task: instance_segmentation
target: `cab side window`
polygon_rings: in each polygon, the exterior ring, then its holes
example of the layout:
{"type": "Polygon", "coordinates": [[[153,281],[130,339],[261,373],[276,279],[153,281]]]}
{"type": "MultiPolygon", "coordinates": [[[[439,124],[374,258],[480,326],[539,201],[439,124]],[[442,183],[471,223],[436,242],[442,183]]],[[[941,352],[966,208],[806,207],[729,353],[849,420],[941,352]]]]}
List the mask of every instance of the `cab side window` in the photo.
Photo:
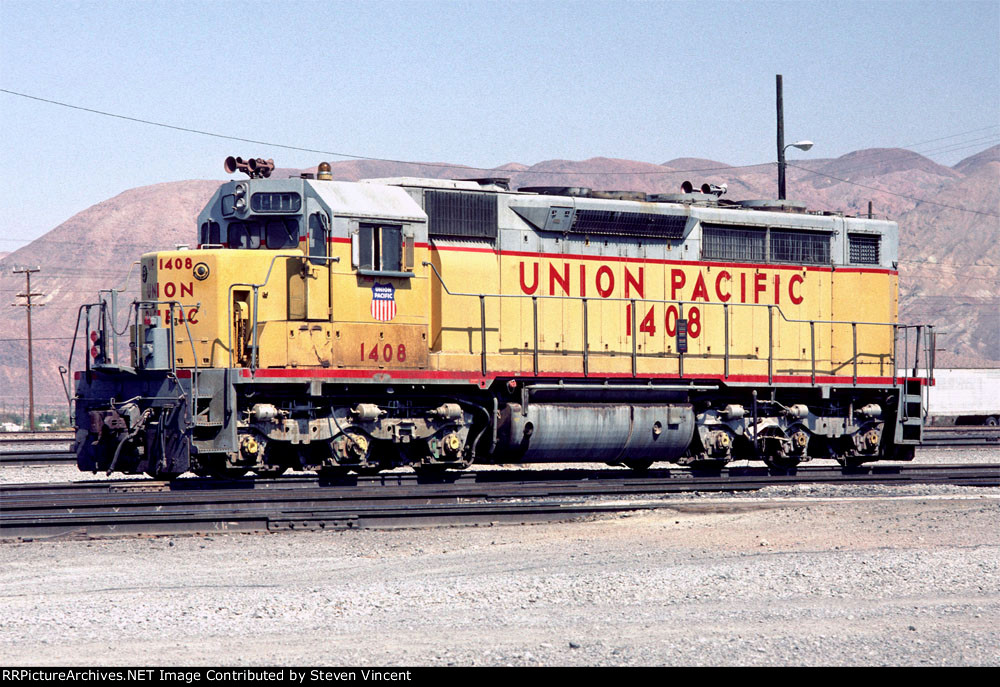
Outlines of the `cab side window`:
{"type": "MultiPolygon", "coordinates": [[[[328,220],[326,214],[314,213],[309,218],[308,241],[308,252],[311,257],[325,257],[328,229],[328,220]]],[[[322,264],[323,260],[311,260],[315,264],[322,264]]]]}
{"type": "Polygon", "coordinates": [[[204,245],[217,245],[222,243],[220,226],[218,222],[212,221],[208,221],[201,224],[200,243],[204,245]]]}
{"type": "Polygon", "coordinates": [[[387,272],[400,272],[402,268],[402,250],[403,242],[401,225],[381,224],[359,224],[359,269],[364,270],[387,272]]]}

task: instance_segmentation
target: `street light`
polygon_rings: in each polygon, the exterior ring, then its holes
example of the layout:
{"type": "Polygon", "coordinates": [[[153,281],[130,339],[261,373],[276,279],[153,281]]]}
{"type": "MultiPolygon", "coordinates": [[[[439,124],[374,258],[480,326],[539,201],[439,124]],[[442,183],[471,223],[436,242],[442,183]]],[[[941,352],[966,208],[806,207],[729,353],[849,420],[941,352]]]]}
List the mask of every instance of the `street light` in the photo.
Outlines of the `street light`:
{"type": "Polygon", "coordinates": [[[785,180],[786,168],[785,151],[789,148],[793,147],[805,151],[807,151],[814,145],[812,141],[805,140],[786,145],[780,148],[778,163],[778,197],[781,201],[785,199],[785,180]]]}

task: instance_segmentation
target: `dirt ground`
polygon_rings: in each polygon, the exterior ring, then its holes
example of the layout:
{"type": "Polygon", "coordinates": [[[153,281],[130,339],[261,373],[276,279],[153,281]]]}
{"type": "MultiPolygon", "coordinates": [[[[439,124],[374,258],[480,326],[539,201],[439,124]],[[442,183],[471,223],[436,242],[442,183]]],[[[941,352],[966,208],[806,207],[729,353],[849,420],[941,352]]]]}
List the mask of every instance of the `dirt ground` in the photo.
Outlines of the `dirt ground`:
{"type": "Polygon", "coordinates": [[[534,525],[11,543],[0,546],[0,659],[6,665],[172,664],[183,665],[1000,665],[1000,489],[802,487],[791,490],[768,489],[751,497],[663,497],[664,509],[613,517],[534,525]]]}

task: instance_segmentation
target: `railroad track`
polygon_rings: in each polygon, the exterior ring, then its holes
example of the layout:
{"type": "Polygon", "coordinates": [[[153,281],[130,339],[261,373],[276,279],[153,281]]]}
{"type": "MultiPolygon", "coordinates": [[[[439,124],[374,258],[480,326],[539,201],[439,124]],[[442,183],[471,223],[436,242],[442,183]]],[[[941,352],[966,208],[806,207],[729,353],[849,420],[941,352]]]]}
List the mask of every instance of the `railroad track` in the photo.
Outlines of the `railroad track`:
{"type": "Polygon", "coordinates": [[[37,432],[0,433],[0,450],[5,450],[10,447],[24,447],[34,445],[56,443],[69,443],[73,441],[75,433],[71,430],[63,431],[37,432]]]}
{"type": "Polygon", "coordinates": [[[937,483],[972,486],[1000,486],[1000,465],[946,465],[938,466],[878,466],[849,470],[808,466],[782,474],[762,468],[729,468],[713,474],[700,474],[681,469],[653,470],[641,475],[625,470],[568,470],[464,472],[427,479],[409,472],[343,479],[327,484],[314,477],[291,477],[274,480],[238,480],[184,479],[170,483],[145,480],[7,485],[0,487],[0,538],[15,538],[292,530],[313,530],[559,520],[593,514],[662,508],[676,503],[649,497],[686,492],[736,492],[776,485],[815,484],[894,484],[937,483]]]}
{"type": "MultiPolygon", "coordinates": [[[[9,437],[0,438],[0,466],[44,466],[75,465],[75,455],[71,452],[72,432],[61,432],[48,435],[14,439],[9,437]],[[48,445],[62,443],[67,447],[61,450],[42,449],[22,450],[28,445],[48,445]]],[[[959,427],[926,427],[923,448],[1000,447],[1000,427],[963,426],[959,427]]]]}
{"type": "Polygon", "coordinates": [[[58,432],[45,432],[0,434],[0,466],[75,465],[75,456],[72,452],[72,444],[75,434],[71,431],[62,431],[58,432]]]}
{"type": "Polygon", "coordinates": [[[66,450],[62,451],[18,451],[0,452],[0,467],[5,466],[76,466],[76,455],[71,451],[66,450]]]}
{"type": "Polygon", "coordinates": [[[1000,427],[980,426],[971,425],[968,426],[925,427],[923,447],[1000,447],[1000,427]]]}

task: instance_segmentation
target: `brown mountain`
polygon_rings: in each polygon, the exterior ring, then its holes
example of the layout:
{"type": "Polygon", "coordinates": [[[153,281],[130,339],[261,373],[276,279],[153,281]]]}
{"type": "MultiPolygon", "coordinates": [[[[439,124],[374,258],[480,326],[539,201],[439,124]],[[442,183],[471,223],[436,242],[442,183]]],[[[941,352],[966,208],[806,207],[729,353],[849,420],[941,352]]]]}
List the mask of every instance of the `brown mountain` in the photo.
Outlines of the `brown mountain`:
{"type": "MultiPolygon", "coordinates": [[[[65,409],[65,397],[58,367],[67,365],[72,333],[80,305],[95,301],[98,289],[120,287],[131,265],[145,251],[174,248],[178,243],[195,243],[194,220],[219,183],[215,181],[187,181],[153,185],[129,190],[79,213],[35,241],[0,260],[0,293],[5,311],[0,323],[0,401],[7,410],[21,410],[23,400],[27,398],[27,356],[25,308],[8,306],[25,287],[24,275],[11,274],[14,265],[37,266],[41,271],[31,276],[32,291],[45,294],[36,300],[44,305],[32,309],[32,318],[36,406],[65,409]]],[[[130,280],[132,295],[123,296],[123,300],[134,296],[137,279],[134,272],[130,280]]],[[[81,338],[77,343],[77,353],[86,343],[81,338]]]]}
{"type": "Polygon", "coordinates": [[[727,168],[732,166],[725,163],[709,159],[685,157],[686,158],[677,158],[662,164],[662,166],[677,170],[684,171],[707,169],[727,168]]]}
{"type": "MultiPolygon", "coordinates": [[[[871,200],[876,215],[896,219],[901,225],[901,320],[935,323],[940,333],[938,365],[1000,366],[1000,307],[996,286],[1000,281],[1000,146],[995,146],[948,168],[901,148],[857,151],[835,159],[790,160],[787,195],[806,202],[811,209],[866,213],[871,200]]],[[[81,212],[32,243],[0,259],[0,286],[7,314],[0,321],[0,401],[9,409],[20,409],[27,387],[24,309],[9,306],[24,287],[24,276],[10,273],[13,265],[38,265],[42,271],[32,276],[32,290],[42,292],[44,306],[33,310],[36,401],[41,407],[66,407],[58,366],[67,364],[70,340],[80,304],[94,301],[98,289],[121,285],[133,261],[143,252],[196,243],[195,219],[219,181],[184,181],[132,189],[81,212]]],[[[488,170],[444,163],[399,163],[362,160],[332,163],[335,178],[347,180],[393,176],[423,176],[440,178],[511,177],[511,187],[550,185],[668,192],[678,190],[682,180],[729,184],[728,198],[741,199],[774,197],[776,181],[775,165],[718,169],[726,164],[701,158],[677,158],[663,165],[611,158],[593,158],[585,161],[551,160],[529,165],[510,163],[488,170]]],[[[275,176],[297,175],[300,170],[282,169],[275,176]]],[[[134,290],[121,296],[125,303],[133,297],[134,290]]],[[[134,289],[137,279],[133,272],[128,283],[134,289]]]]}

